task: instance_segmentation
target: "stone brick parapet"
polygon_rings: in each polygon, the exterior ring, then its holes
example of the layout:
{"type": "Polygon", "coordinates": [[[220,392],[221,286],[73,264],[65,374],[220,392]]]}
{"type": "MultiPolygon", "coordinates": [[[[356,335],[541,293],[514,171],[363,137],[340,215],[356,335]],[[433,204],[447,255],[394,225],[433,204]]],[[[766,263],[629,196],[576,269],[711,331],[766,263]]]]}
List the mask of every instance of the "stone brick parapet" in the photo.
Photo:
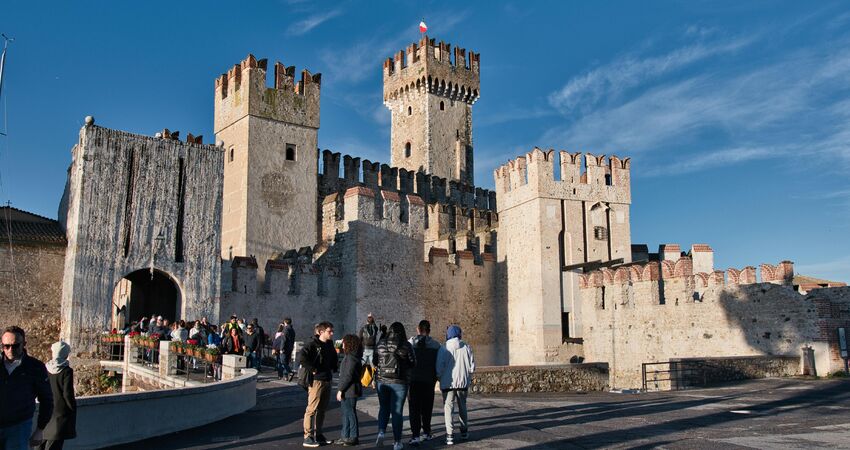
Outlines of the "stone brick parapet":
{"type": "Polygon", "coordinates": [[[366,160],[360,158],[324,150],[322,154],[323,169],[318,176],[318,190],[320,199],[325,199],[330,195],[344,192],[351,188],[361,186],[377,191],[390,191],[402,195],[414,194],[420,197],[424,203],[431,204],[455,205],[465,208],[492,211],[496,211],[496,193],[470,184],[450,180],[419,171],[413,171],[366,160]],[[343,167],[343,177],[339,176],[341,162],[343,167]]]}
{"type": "Polygon", "coordinates": [[[605,391],[609,389],[608,363],[587,363],[581,364],[533,366],[504,366],[478,367],[473,375],[471,391],[475,393],[539,392],[574,392],[605,391]]]}
{"type": "Polygon", "coordinates": [[[560,178],[556,180],[554,167],[556,154],[555,150],[544,151],[535,147],[531,152],[510,161],[494,171],[496,190],[500,197],[499,212],[538,197],[586,201],[601,201],[613,203],[630,204],[630,158],[621,159],[615,156],[574,153],[563,151],[556,153],[560,158],[560,178]]]}

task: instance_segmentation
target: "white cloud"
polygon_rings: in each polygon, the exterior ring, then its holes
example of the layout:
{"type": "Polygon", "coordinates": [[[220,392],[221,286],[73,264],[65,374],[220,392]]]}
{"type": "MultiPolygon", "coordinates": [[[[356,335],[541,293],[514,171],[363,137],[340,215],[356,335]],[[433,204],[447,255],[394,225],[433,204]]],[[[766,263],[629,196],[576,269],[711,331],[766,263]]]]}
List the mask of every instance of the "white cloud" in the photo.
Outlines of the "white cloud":
{"type": "MultiPolygon", "coordinates": [[[[752,37],[709,44],[698,43],[673,50],[664,55],[641,58],[637,55],[627,55],[611,63],[598,68],[571,80],[562,88],[549,96],[549,101],[551,105],[565,113],[571,113],[578,108],[590,108],[606,97],[616,97],[628,89],[637,86],[646,81],[674,71],[712,56],[736,51],[750,44],[752,37]]],[[[700,31],[693,31],[689,28],[686,35],[700,34],[700,31]]]]}
{"type": "Polygon", "coordinates": [[[541,141],[549,145],[578,147],[604,153],[646,153],[643,175],[662,175],[673,171],[690,172],[760,159],[793,156],[804,161],[828,165],[828,158],[799,158],[811,154],[833,155],[846,168],[850,165],[850,101],[843,100],[850,77],[849,37],[835,41],[834,51],[812,46],[753,61],[726,54],[758,40],[750,37],[718,44],[685,45],[682,49],[639,60],[632,56],[623,57],[568,82],[550,96],[550,102],[565,115],[565,121],[545,131],[541,141]],[[660,149],[666,155],[675,150],[680,159],[671,161],[650,156],[660,149]],[[721,64],[713,64],[707,56],[725,54],[721,64]],[[670,72],[682,68],[675,78],[670,72]]]}
{"type": "Polygon", "coordinates": [[[308,17],[289,26],[286,33],[291,36],[299,36],[307,33],[318,26],[327,21],[342,14],[342,10],[338,8],[337,9],[315,14],[308,17]]]}
{"type": "Polygon", "coordinates": [[[795,264],[795,273],[836,281],[850,282],[850,256],[829,261],[813,262],[804,262],[795,264]]]}
{"type": "MultiPolygon", "coordinates": [[[[382,33],[378,30],[370,34],[368,38],[358,40],[350,44],[343,50],[337,47],[321,51],[320,56],[328,70],[326,71],[335,85],[350,84],[356,84],[375,74],[380,73],[383,61],[415,40],[411,32],[418,23],[418,18],[403,29],[388,37],[386,33],[382,33]]],[[[465,11],[448,14],[437,14],[429,19],[431,32],[447,32],[466,19],[469,14],[465,11]]]]}

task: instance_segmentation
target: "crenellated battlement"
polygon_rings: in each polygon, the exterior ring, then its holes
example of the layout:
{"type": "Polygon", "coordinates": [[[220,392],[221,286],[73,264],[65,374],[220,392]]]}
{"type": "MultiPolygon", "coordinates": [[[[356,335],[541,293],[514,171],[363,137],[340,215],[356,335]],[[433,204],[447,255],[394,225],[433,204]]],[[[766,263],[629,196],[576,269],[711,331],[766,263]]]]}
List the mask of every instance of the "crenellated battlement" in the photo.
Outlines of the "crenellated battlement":
{"type": "Polygon", "coordinates": [[[374,190],[364,186],[356,186],[348,189],[341,195],[335,193],[328,196],[324,199],[322,207],[322,241],[327,242],[334,240],[337,233],[344,233],[349,231],[353,223],[370,226],[391,231],[400,235],[421,240],[425,227],[425,205],[421,198],[414,194],[401,195],[395,191],[374,190]]]}
{"type": "Polygon", "coordinates": [[[630,204],[630,158],[621,159],[616,156],[597,155],[586,153],[549,150],[545,151],[535,147],[532,151],[501,166],[494,171],[496,190],[500,197],[506,199],[499,206],[501,210],[536,197],[543,197],[589,201],[600,201],[630,204]],[[559,159],[560,177],[556,179],[555,173],[556,155],[559,159]]]}
{"type": "Polygon", "coordinates": [[[319,113],[321,74],[312,74],[306,69],[301,71],[300,79],[296,82],[295,67],[276,62],[270,87],[267,82],[268,59],[257,59],[250,53],[246,58],[218,77],[215,82],[215,132],[217,133],[235,121],[249,115],[315,128],[319,128],[319,113]]]}
{"type": "MultiPolygon", "coordinates": [[[[286,295],[290,296],[301,295],[332,296],[336,295],[338,282],[342,274],[339,266],[314,263],[312,248],[306,247],[297,250],[293,249],[276,255],[264,262],[265,280],[263,286],[263,293],[271,295],[286,295]]],[[[256,295],[259,264],[255,257],[243,257],[237,256],[231,263],[231,291],[252,295],[256,295]]]]}
{"type": "Polygon", "coordinates": [[[652,261],[640,264],[632,264],[615,268],[604,268],[591,272],[578,275],[580,288],[585,289],[616,285],[631,284],[642,282],[675,281],[683,281],[685,286],[692,286],[699,292],[702,288],[769,283],[790,286],[794,271],[792,261],[782,261],[778,265],[762,264],[760,274],[761,281],[758,280],[756,268],[752,266],[748,266],[741,269],[730,268],[725,271],[717,270],[710,272],[693,272],[693,260],[686,256],[673,260],[652,261]]]}
{"type": "Polygon", "coordinates": [[[462,208],[495,211],[496,207],[496,194],[492,191],[420,172],[416,172],[358,158],[326,150],[322,152],[323,170],[319,173],[318,184],[319,198],[324,198],[334,193],[341,193],[353,187],[362,186],[375,191],[388,191],[403,195],[415,194],[426,204],[437,203],[447,205],[456,205],[462,208]],[[341,163],[343,171],[342,177],[339,176],[341,163]]]}
{"type": "Polygon", "coordinates": [[[451,43],[438,42],[425,36],[417,43],[413,43],[404,50],[397,51],[394,56],[386,59],[383,66],[384,82],[384,102],[388,103],[408,95],[426,92],[473,105],[479,96],[480,82],[480,54],[457,47],[453,49],[451,43]]]}

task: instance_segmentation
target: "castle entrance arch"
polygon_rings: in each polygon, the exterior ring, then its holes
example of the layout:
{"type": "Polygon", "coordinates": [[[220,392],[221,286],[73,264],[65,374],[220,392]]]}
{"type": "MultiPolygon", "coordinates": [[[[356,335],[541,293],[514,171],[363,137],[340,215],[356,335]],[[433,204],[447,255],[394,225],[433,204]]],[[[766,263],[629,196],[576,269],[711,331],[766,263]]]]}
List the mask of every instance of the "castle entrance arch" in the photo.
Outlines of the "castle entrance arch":
{"type": "Polygon", "coordinates": [[[124,324],[143,317],[160,316],[171,321],[180,318],[181,291],[175,280],[168,273],[155,269],[152,274],[151,269],[140,269],[127,275],[119,281],[113,294],[113,327],[123,328],[124,324]]]}

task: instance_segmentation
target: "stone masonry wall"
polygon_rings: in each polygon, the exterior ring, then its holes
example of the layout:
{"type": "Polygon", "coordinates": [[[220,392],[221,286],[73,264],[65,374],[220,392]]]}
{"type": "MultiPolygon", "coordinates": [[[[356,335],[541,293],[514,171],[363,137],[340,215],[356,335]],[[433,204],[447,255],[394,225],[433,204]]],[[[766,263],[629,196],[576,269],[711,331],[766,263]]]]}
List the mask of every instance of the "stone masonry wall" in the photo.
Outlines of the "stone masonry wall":
{"type": "Polygon", "coordinates": [[[220,231],[223,151],[219,148],[169,139],[149,137],[88,125],[81,129],[79,143],[74,147],[69,186],[67,224],[68,250],[66,254],[62,298],[62,336],[78,349],[88,344],[85,337],[109,328],[111,317],[113,292],[118,281],[136,270],[149,268],[153,262],[154,267],[170,276],[180,291],[178,310],[181,317],[207,317],[217,321],[218,313],[220,231]],[[182,261],[177,261],[177,248],[182,230],[182,261]],[[184,190],[180,192],[181,167],[184,190]],[[160,233],[163,239],[157,244],[156,238],[160,233]]]}
{"type": "Polygon", "coordinates": [[[608,365],[603,363],[537,366],[512,366],[490,367],[477,367],[473,377],[471,390],[475,393],[539,392],[574,392],[607,391],[609,387],[608,378],[608,365]]]}
{"type": "Polygon", "coordinates": [[[690,258],[682,258],[675,262],[668,261],[594,272],[580,276],[584,318],[584,349],[587,360],[608,362],[611,368],[612,386],[626,388],[639,387],[641,380],[641,363],[665,361],[680,358],[732,357],[768,355],[800,357],[801,347],[809,345],[815,348],[816,366],[820,374],[837,370],[841,367],[830,355],[829,335],[833,326],[821,326],[830,318],[830,312],[850,307],[850,288],[817,289],[814,294],[803,296],[793,291],[788,282],[793,274],[790,263],[784,262],[778,266],[765,265],[770,269],[787,268],[784,276],[774,277],[771,270],[762,269],[765,282],[756,283],[756,268],[749,267],[742,270],[730,269],[725,280],[723,272],[692,274],[690,258]]]}
{"type": "Polygon", "coordinates": [[[0,325],[4,330],[7,326],[16,325],[20,326],[26,331],[27,349],[31,355],[43,361],[51,358],[50,345],[58,340],[61,320],[60,311],[65,253],[65,246],[13,244],[12,253],[14,257],[14,265],[11,264],[11,257],[8,245],[0,245],[0,304],[4,305],[3,319],[0,325]]]}

